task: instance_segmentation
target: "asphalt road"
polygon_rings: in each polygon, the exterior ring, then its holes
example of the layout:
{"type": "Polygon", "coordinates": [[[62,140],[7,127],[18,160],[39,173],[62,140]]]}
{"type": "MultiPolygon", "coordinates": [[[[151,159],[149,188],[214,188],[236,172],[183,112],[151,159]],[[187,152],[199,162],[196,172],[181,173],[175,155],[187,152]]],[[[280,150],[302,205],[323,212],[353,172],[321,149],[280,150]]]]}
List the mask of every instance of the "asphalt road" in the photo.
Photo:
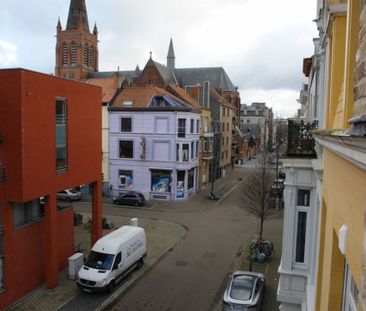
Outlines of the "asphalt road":
{"type": "MultiPolygon", "coordinates": [[[[183,239],[156,265],[119,297],[115,304],[109,307],[108,310],[142,311],[181,311],[209,311],[216,310],[221,300],[228,276],[234,269],[234,262],[238,266],[237,262],[243,251],[243,246],[253,235],[258,229],[258,220],[251,215],[240,205],[243,188],[243,184],[238,184],[237,176],[244,178],[249,172],[246,168],[236,172],[235,180],[227,180],[226,188],[231,192],[223,201],[210,201],[197,195],[185,203],[159,202],[150,209],[134,209],[104,204],[104,215],[110,215],[156,219],[174,222],[180,224],[188,230],[183,239]]],[[[267,306],[262,311],[272,311],[277,309],[277,305],[267,306]]],[[[265,294],[275,296],[275,287],[272,292],[265,294]]],[[[96,303],[104,297],[94,297],[96,303]]],[[[267,221],[266,227],[271,226],[271,221],[267,221]]],[[[278,227],[278,222],[274,222],[273,226],[278,227]]],[[[95,309],[90,304],[90,310],[95,309]]],[[[90,299],[88,303],[94,304],[90,299]]]]}

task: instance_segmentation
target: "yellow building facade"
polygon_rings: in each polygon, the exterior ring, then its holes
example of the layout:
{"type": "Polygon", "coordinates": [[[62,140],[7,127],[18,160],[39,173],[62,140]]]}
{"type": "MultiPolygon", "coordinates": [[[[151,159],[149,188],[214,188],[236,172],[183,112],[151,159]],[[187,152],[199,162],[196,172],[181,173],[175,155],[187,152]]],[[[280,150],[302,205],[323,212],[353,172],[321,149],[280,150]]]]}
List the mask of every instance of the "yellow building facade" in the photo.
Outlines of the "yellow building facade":
{"type": "Polygon", "coordinates": [[[199,189],[201,190],[207,188],[210,184],[212,172],[213,148],[213,138],[214,136],[212,128],[212,120],[211,111],[206,108],[202,108],[201,112],[200,121],[201,126],[200,129],[200,146],[199,169],[199,189]]]}
{"type": "Polygon", "coordinates": [[[316,133],[315,138],[323,161],[322,200],[319,234],[319,248],[317,264],[316,310],[320,311],[347,310],[366,310],[364,303],[366,291],[365,264],[366,180],[366,97],[366,40],[365,36],[366,12],[363,2],[358,0],[340,1],[329,1],[323,1],[326,22],[324,35],[321,39],[325,42],[328,64],[326,84],[327,88],[325,114],[325,130],[321,130],[316,133]]]}

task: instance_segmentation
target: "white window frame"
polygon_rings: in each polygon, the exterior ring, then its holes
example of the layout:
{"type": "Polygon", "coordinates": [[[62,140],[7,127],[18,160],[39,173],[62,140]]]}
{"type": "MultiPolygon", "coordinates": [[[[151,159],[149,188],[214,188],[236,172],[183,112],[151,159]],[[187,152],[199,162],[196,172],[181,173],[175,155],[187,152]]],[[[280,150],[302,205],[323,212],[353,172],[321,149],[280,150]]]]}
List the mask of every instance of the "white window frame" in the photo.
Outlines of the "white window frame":
{"type": "Polygon", "coordinates": [[[345,263],[344,275],[343,292],[342,311],[357,311],[358,290],[354,280],[351,272],[347,263],[345,263]],[[356,288],[356,295],[352,292],[352,288],[356,288]]]}
{"type": "Polygon", "coordinates": [[[310,232],[309,227],[311,220],[311,209],[313,196],[313,192],[311,188],[305,187],[297,187],[296,190],[295,204],[294,221],[294,232],[293,249],[292,254],[293,258],[292,262],[292,266],[294,269],[305,270],[307,269],[309,260],[308,256],[309,250],[309,238],[310,232]],[[304,262],[297,262],[296,259],[297,234],[298,230],[298,223],[299,215],[300,211],[306,213],[306,231],[305,235],[304,258],[304,262]],[[297,205],[298,198],[298,194],[299,190],[307,190],[310,192],[309,205],[307,206],[297,205]]]}

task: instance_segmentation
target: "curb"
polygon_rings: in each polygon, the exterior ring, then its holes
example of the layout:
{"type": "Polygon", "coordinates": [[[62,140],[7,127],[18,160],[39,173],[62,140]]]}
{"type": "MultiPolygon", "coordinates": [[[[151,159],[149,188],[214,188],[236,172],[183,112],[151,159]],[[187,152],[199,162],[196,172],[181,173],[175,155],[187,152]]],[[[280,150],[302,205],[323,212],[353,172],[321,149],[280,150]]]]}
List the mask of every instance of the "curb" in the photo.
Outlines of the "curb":
{"type": "Polygon", "coordinates": [[[134,283],[138,281],[148,272],[153,268],[162,260],[166,257],[168,253],[172,251],[176,246],[186,235],[187,231],[188,231],[186,227],[180,224],[179,224],[184,230],[184,234],[176,241],[169,247],[164,251],[157,257],[156,257],[154,261],[152,261],[151,265],[147,267],[144,267],[135,277],[128,281],[119,288],[102,303],[99,307],[94,310],[97,311],[101,311],[114,305],[120,297],[122,293],[123,293],[129,289],[134,283]]]}

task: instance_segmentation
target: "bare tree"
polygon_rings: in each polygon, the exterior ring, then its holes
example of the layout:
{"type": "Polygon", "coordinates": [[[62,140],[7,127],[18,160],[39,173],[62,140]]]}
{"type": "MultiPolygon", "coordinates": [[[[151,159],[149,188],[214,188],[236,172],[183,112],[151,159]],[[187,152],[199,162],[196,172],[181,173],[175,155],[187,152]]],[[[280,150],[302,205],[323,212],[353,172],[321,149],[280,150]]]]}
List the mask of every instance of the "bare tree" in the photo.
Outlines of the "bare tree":
{"type": "Polygon", "coordinates": [[[263,227],[265,219],[271,218],[277,214],[277,212],[273,207],[271,200],[271,189],[275,176],[274,169],[268,163],[269,158],[268,154],[265,150],[258,158],[258,164],[254,171],[247,179],[244,185],[243,200],[243,206],[252,214],[260,219],[259,241],[263,241],[263,227]]]}

